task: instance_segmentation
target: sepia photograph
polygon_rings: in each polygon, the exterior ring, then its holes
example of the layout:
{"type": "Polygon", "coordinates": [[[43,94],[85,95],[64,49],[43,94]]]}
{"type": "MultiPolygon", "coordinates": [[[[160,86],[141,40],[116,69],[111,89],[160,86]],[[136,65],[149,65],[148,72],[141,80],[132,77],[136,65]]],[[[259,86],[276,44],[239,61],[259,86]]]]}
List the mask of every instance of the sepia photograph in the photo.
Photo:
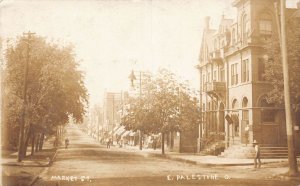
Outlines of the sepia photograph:
{"type": "Polygon", "coordinates": [[[0,0],[0,99],[1,147],[0,186],[182,186],[202,185],[211,186],[300,186],[300,0],[0,0]]]}

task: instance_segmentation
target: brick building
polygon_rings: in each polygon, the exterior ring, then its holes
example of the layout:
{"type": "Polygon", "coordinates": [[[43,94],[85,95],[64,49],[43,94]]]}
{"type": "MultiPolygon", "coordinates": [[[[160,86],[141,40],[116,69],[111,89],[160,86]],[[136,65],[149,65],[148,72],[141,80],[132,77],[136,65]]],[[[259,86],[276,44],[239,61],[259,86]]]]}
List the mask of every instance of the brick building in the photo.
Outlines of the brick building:
{"type": "MultiPolygon", "coordinates": [[[[209,25],[209,17],[205,18],[205,27],[202,40],[198,67],[200,75],[200,85],[202,111],[204,115],[202,128],[203,134],[203,138],[207,138],[211,137],[215,141],[225,144],[226,148],[233,146],[245,146],[255,140],[264,146],[286,146],[287,140],[284,108],[280,108],[268,103],[266,99],[267,93],[273,88],[264,78],[264,61],[266,54],[263,47],[264,43],[270,40],[273,33],[278,34],[277,30],[274,4],[275,0],[236,0],[231,3],[237,10],[236,20],[222,17],[218,29],[212,29],[209,25]]],[[[297,9],[288,9],[288,15],[299,19],[299,5],[297,9]]],[[[299,131],[295,131],[295,135],[299,144],[299,131]]]]}

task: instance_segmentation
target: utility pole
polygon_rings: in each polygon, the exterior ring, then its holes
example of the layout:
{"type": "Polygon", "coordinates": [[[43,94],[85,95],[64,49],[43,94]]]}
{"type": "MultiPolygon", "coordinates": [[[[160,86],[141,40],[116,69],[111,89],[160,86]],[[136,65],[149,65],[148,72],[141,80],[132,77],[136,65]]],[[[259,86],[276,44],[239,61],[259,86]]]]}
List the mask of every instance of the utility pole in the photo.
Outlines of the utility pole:
{"type": "Polygon", "coordinates": [[[111,94],[113,95],[112,103],[112,144],[114,139],[113,138],[114,134],[113,133],[114,133],[115,123],[115,112],[114,114],[115,110],[115,93],[111,94]]]}
{"type": "Polygon", "coordinates": [[[202,126],[203,122],[202,109],[202,93],[203,89],[202,82],[202,71],[199,64],[195,67],[199,70],[199,77],[200,75],[199,80],[200,80],[199,87],[199,105],[200,105],[199,109],[199,113],[201,118],[199,123],[198,126],[198,153],[200,153],[202,149],[201,143],[202,135],[202,126]]]}
{"type": "Polygon", "coordinates": [[[26,100],[27,94],[27,82],[28,72],[29,60],[30,44],[32,35],[36,34],[29,31],[28,33],[23,33],[24,36],[27,36],[25,43],[27,44],[27,50],[25,66],[24,71],[24,82],[23,95],[22,97],[23,101],[22,116],[20,125],[19,140],[18,158],[17,161],[20,162],[22,161],[23,157],[24,143],[24,131],[26,116],[27,98],[26,100]]]}
{"type": "MultiPolygon", "coordinates": [[[[139,82],[140,86],[138,87],[140,88],[139,95],[139,99],[140,105],[141,107],[141,102],[142,88],[142,73],[140,70],[139,77],[140,75],[139,82]]],[[[142,150],[142,132],[143,131],[139,130],[139,149],[142,150]]]]}
{"type": "Polygon", "coordinates": [[[286,2],[285,0],[281,0],[281,45],[282,61],[283,67],[284,87],[284,97],[285,105],[286,125],[287,134],[288,152],[289,168],[289,172],[290,176],[294,176],[298,173],[297,161],[295,153],[294,143],[293,130],[292,118],[291,109],[290,97],[289,80],[289,76],[288,61],[287,52],[286,31],[286,23],[285,18],[286,2]]]}
{"type": "MultiPolygon", "coordinates": [[[[142,106],[141,102],[142,90],[142,71],[139,71],[139,103],[140,107],[142,106]]],[[[129,77],[129,78],[131,82],[133,88],[134,86],[134,80],[136,80],[136,78],[134,74],[134,73],[133,69],[129,77]]],[[[139,149],[142,150],[142,132],[143,131],[139,130],[139,149]]],[[[142,124],[141,122],[140,124],[142,124]]]]}

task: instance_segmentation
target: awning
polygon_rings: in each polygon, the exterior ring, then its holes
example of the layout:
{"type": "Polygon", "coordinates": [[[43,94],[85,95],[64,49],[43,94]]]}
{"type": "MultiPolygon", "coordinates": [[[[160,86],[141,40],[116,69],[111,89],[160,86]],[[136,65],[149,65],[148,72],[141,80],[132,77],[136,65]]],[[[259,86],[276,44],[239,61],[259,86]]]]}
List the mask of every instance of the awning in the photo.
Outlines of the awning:
{"type": "Polygon", "coordinates": [[[124,137],[130,134],[131,132],[132,131],[127,131],[123,133],[121,137],[124,137]]]}
{"type": "Polygon", "coordinates": [[[114,127],[114,129],[108,133],[111,135],[114,131],[114,133],[121,127],[123,127],[119,125],[119,126],[114,127]]]}
{"type": "Polygon", "coordinates": [[[116,135],[120,130],[124,130],[125,127],[123,126],[119,126],[116,130],[115,129],[113,134],[116,135]]]}
{"type": "Polygon", "coordinates": [[[119,134],[117,135],[121,136],[126,132],[125,128],[123,131],[119,132],[119,134]]]}
{"type": "Polygon", "coordinates": [[[135,136],[136,132],[130,131],[129,136],[135,136]]]}
{"type": "Polygon", "coordinates": [[[117,126],[112,130],[115,131],[122,126],[119,126],[121,125],[117,126]]]}
{"type": "Polygon", "coordinates": [[[120,135],[124,132],[126,131],[124,126],[123,126],[117,130],[115,134],[120,135]]]}

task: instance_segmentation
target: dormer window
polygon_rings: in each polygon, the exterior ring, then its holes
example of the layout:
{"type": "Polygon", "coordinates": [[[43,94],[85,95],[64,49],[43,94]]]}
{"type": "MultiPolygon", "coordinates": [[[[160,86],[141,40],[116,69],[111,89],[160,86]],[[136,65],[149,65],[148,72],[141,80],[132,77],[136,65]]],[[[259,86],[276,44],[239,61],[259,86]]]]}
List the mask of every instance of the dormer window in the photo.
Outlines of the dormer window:
{"type": "Polygon", "coordinates": [[[247,15],[244,15],[242,21],[243,19],[243,31],[242,29],[243,35],[242,34],[243,40],[243,42],[245,45],[248,41],[248,36],[250,27],[249,25],[249,21],[247,15]]]}
{"type": "Polygon", "coordinates": [[[272,19],[270,15],[266,13],[265,13],[260,16],[259,25],[259,31],[261,35],[267,36],[272,34],[272,19]]]}
{"type": "Polygon", "coordinates": [[[231,33],[232,37],[232,45],[235,45],[236,41],[235,33],[236,35],[235,30],[234,28],[232,31],[232,35],[231,33]]]}
{"type": "Polygon", "coordinates": [[[218,40],[216,38],[214,41],[214,47],[215,51],[218,50],[218,40]]]}

